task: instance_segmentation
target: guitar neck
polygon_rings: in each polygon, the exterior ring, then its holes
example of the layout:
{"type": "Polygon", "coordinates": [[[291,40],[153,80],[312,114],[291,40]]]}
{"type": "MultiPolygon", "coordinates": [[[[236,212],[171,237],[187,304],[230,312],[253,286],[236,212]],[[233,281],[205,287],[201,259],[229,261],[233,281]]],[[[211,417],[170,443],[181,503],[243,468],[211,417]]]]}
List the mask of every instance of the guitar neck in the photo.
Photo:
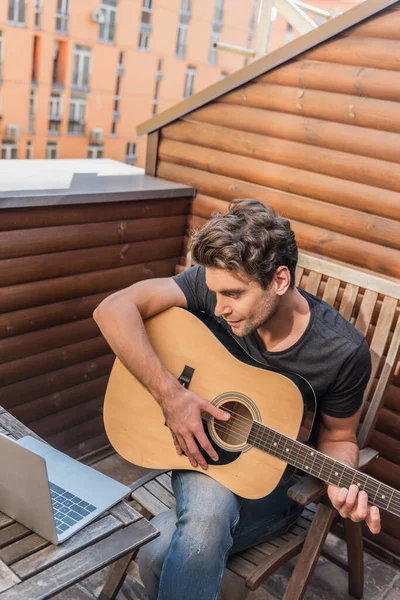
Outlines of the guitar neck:
{"type": "Polygon", "coordinates": [[[258,422],[254,422],[248,437],[248,442],[255,447],[268,453],[303,471],[311,474],[327,483],[348,488],[352,484],[356,484],[360,490],[364,490],[368,493],[369,502],[400,517],[400,492],[384,484],[369,476],[293,439],[286,436],[258,422]]]}

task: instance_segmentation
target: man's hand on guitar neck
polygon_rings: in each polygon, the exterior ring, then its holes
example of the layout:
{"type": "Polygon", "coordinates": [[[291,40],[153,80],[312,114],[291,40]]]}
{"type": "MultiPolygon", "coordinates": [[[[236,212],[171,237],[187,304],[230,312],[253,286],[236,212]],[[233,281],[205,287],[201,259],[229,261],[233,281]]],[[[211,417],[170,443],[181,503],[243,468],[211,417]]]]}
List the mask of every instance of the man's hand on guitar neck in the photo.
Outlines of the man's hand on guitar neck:
{"type": "Polygon", "coordinates": [[[381,526],[379,509],[375,506],[371,506],[368,502],[368,496],[365,491],[359,490],[358,486],[353,484],[348,489],[331,485],[328,485],[328,495],[333,505],[338,511],[343,518],[349,518],[356,523],[365,520],[371,532],[375,534],[380,532],[381,526]]]}
{"type": "MultiPolygon", "coordinates": [[[[354,415],[339,419],[323,414],[319,429],[318,450],[346,465],[357,469],[359,453],[356,434],[361,412],[361,408],[354,415]]],[[[365,520],[372,533],[379,533],[381,526],[379,509],[375,506],[371,506],[368,502],[368,496],[366,492],[359,489],[357,485],[353,484],[348,488],[328,485],[327,493],[333,505],[343,518],[349,518],[356,523],[365,520]]]]}
{"type": "Polygon", "coordinates": [[[178,392],[174,394],[173,398],[163,399],[160,403],[167,424],[170,429],[176,450],[179,455],[185,453],[193,467],[199,466],[205,470],[208,468],[207,462],[201,453],[198,444],[201,446],[214,461],[218,460],[218,456],[205,433],[201,416],[202,413],[207,413],[219,420],[228,421],[230,417],[229,413],[226,413],[198,395],[182,387],[178,392]]]}

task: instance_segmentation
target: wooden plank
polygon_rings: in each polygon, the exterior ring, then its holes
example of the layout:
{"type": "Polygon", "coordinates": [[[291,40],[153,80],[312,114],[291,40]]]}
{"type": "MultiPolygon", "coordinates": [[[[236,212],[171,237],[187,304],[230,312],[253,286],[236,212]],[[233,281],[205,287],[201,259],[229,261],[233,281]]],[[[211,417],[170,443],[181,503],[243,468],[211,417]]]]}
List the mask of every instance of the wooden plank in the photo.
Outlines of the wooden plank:
{"type": "Polygon", "coordinates": [[[167,510],[169,510],[169,506],[165,504],[147,490],[142,487],[135,490],[132,494],[132,498],[138,502],[147,510],[153,515],[156,515],[167,510]]]}
{"type": "Polygon", "coordinates": [[[335,302],[339,289],[340,285],[340,280],[335,278],[329,277],[325,287],[322,299],[326,302],[333,306],[335,302]]]}
{"type": "Polygon", "coordinates": [[[0,424],[17,439],[29,435],[41,441],[45,441],[33,432],[8,412],[5,412],[0,415],[0,424]]]}
{"type": "Polygon", "coordinates": [[[32,533],[32,534],[6,546],[0,551],[0,559],[9,566],[18,561],[50,545],[50,543],[39,535],[32,533]]]}
{"type": "Polygon", "coordinates": [[[175,236],[162,239],[93,248],[66,251],[53,253],[49,259],[49,254],[44,254],[19,258],[5,259],[1,261],[0,280],[0,286],[7,286],[35,281],[40,281],[53,278],[99,270],[108,269],[169,258],[179,255],[182,244],[182,236],[175,236]]]}
{"type": "Polygon", "coordinates": [[[20,580],[0,559],[0,593],[12,587],[20,582],[20,580]]]}
{"type": "Polygon", "coordinates": [[[129,286],[138,281],[155,277],[166,277],[173,274],[175,266],[179,260],[178,256],[169,258],[110,269],[106,269],[75,275],[68,275],[64,277],[57,277],[52,279],[18,284],[3,288],[3,293],[0,297],[0,312],[6,312],[15,311],[66,300],[74,298],[78,298],[103,292],[110,292],[129,286]]]}
{"type": "Polygon", "coordinates": [[[21,524],[16,522],[14,522],[6,527],[0,530],[0,549],[20,539],[25,537],[30,534],[30,530],[21,524]]]}
{"type": "Polygon", "coordinates": [[[373,313],[378,297],[378,293],[369,289],[365,290],[364,294],[357,317],[355,324],[355,327],[362,332],[364,336],[367,334],[371,321],[373,313]]]}
{"type": "Polygon", "coordinates": [[[86,421],[68,429],[60,432],[54,435],[50,435],[48,438],[49,443],[60,450],[66,450],[67,448],[72,446],[91,437],[97,436],[104,432],[104,423],[102,415],[86,421]]]}
{"type": "Polygon", "coordinates": [[[137,219],[186,214],[188,209],[189,198],[171,198],[167,200],[147,200],[131,202],[115,202],[87,205],[48,206],[19,208],[1,209],[0,231],[15,230],[17,222],[20,229],[91,223],[129,219],[137,219]]]}
{"type": "Polygon", "coordinates": [[[1,600],[19,600],[24,597],[30,600],[45,600],[51,597],[108,565],[144,543],[156,537],[158,531],[143,518],[138,521],[115,533],[91,546],[53,566],[33,577],[21,583],[5,594],[0,595],[1,600]]]}
{"type": "Polygon", "coordinates": [[[175,500],[174,496],[155,480],[153,480],[144,485],[144,488],[156,497],[156,498],[170,509],[175,507],[175,500]]]}
{"type": "Polygon", "coordinates": [[[317,295],[318,290],[322,277],[322,275],[318,273],[311,271],[308,276],[307,279],[304,289],[308,292],[312,294],[317,295]]]}
{"type": "MultiPolygon", "coordinates": [[[[388,278],[400,278],[400,251],[375,243],[353,237],[353,231],[345,234],[326,229],[326,214],[324,227],[308,224],[309,216],[304,217],[304,222],[291,218],[291,223],[299,248],[312,253],[323,255],[338,261],[350,261],[355,265],[378,273],[384,264],[388,278]]],[[[172,178],[179,181],[191,181],[200,192],[229,200],[239,197],[255,197],[275,207],[282,202],[282,190],[276,190],[271,187],[265,174],[260,170],[255,174],[253,166],[242,168],[236,177],[221,175],[215,172],[222,172],[220,161],[216,159],[214,153],[208,157],[214,173],[209,173],[208,169],[194,168],[166,161],[174,161],[177,157],[169,157],[159,163],[158,172],[160,176],[172,178]],[[247,173],[245,178],[252,181],[243,181],[243,173],[247,173]]],[[[351,199],[338,192],[328,200],[345,204],[351,199]]],[[[239,165],[229,157],[229,170],[232,175],[232,167],[235,172],[239,165]]],[[[393,197],[388,203],[398,211],[398,199],[393,197]]],[[[313,190],[309,192],[313,197],[317,196],[313,178],[308,177],[308,183],[313,182],[313,190]]],[[[290,185],[299,183],[298,179],[290,181],[285,180],[285,189],[290,185]]],[[[320,208],[327,200],[326,191],[321,196],[320,208]]],[[[362,194],[358,198],[358,202],[362,197],[364,206],[370,202],[362,194]]],[[[351,195],[355,191],[352,186],[347,186],[347,193],[351,195]]],[[[386,199],[381,198],[380,205],[386,205],[386,199]]],[[[180,162],[186,163],[192,161],[186,158],[180,162]]],[[[228,162],[225,162],[223,170],[228,169],[228,162]]],[[[285,207],[281,214],[287,216],[285,207]]],[[[376,189],[374,195],[377,201],[376,189]]],[[[184,239],[184,246],[188,240],[184,239]]],[[[286,206],[292,203],[287,201],[286,206]]]]}
{"type": "Polygon", "coordinates": [[[313,146],[327,148],[341,151],[358,156],[365,156],[396,163],[400,163],[399,135],[394,133],[379,131],[373,128],[360,128],[356,126],[281,112],[277,110],[269,110],[231,104],[228,111],[223,103],[211,103],[190,115],[191,120],[215,124],[226,127],[298,142],[313,146]]]}
{"type": "Polygon", "coordinates": [[[75,534],[69,539],[57,546],[51,545],[13,564],[13,571],[23,580],[28,578],[56,564],[73,555],[97,541],[122,528],[122,523],[117,519],[109,514],[91,523],[75,534]]]}
{"type": "MultiPolygon", "coordinates": [[[[307,170],[284,165],[249,156],[167,139],[163,139],[160,144],[159,154],[162,161],[202,171],[205,181],[201,187],[194,179],[193,184],[203,193],[209,193],[204,186],[207,182],[216,184],[215,176],[228,177],[265,188],[253,196],[261,200],[259,193],[266,194],[269,188],[280,191],[274,194],[274,208],[285,217],[322,227],[327,227],[327,213],[331,228],[347,235],[363,238],[373,243],[379,243],[399,248],[396,224],[396,192],[367,184],[363,182],[352,182],[351,187],[346,179],[320,173],[311,173],[307,170]],[[377,226],[379,236],[368,230],[367,224],[377,226]],[[367,202],[370,213],[362,212],[367,202]],[[332,205],[327,209],[326,201],[332,205]],[[385,233],[385,225],[387,230],[388,242],[385,233]]],[[[235,198],[242,196],[238,190],[234,190],[235,198]]]]}
{"type": "Polygon", "coordinates": [[[110,295],[111,291],[107,291],[102,293],[76,298],[62,302],[58,302],[37,307],[0,314],[0,336],[2,339],[16,335],[22,334],[86,318],[91,317],[94,310],[104,298],[110,295]]]}
{"type": "Polygon", "coordinates": [[[184,234],[186,215],[180,215],[130,220],[114,221],[108,221],[101,223],[90,223],[78,225],[66,225],[55,227],[44,227],[32,229],[19,229],[2,233],[0,237],[0,260],[4,259],[13,258],[94,247],[110,246],[116,244],[161,239],[184,234]]]}
{"type": "Polygon", "coordinates": [[[350,321],[354,308],[355,304],[359,291],[359,287],[349,283],[347,283],[343,295],[342,300],[340,304],[339,311],[344,318],[350,321]]]}
{"type": "Polygon", "coordinates": [[[122,501],[113,507],[109,509],[110,514],[111,514],[116,518],[122,522],[125,526],[135,522],[143,517],[138,511],[136,511],[127,501],[122,501]]]}
{"type": "MultiPolygon", "coordinates": [[[[396,102],[349,95],[342,93],[335,93],[309,89],[296,88],[274,84],[254,83],[247,87],[245,95],[241,90],[237,90],[219,99],[220,103],[242,105],[295,114],[318,119],[324,119],[341,123],[376,129],[383,131],[400,133],[400,116],[398,112],[398,106],[396,102]]],[[[400,48],[400,42],[393,42],[389,45],[396,44],[396,50],[400,48]]],[[[319,48],[313,51],[325,52],[325,44],[323,49],[319,48]]],[[[348,57],[351,61],[353,57],[350,51],[348,57]]],[[[390,63],[386,63],[387,70],[390,63]]],[[[380,49],[377,53],[381,56],[380,49]]],[[[310,60],[311,55],[307,55],[310,60]]]]}
{"type": "Polygon", "coordinates": [[[0,530],[8,526],[14,522],[14,520],[3,513],[0,512],[0,530]]]}
{"type": "Polygon", "coordinates": [[[147,146],[146,155],[145,174],[156,177],[157,165],[157,159],[159,139],[159,132],[158,130],[151,133],[147,136],[147,146]]]}
{"type": "Polygon", "coordinates": [[[59,391],[39,399],[22,404],[13,408],[12,412],[15,417],[27,425],[40,420],[49,418],[58,413],[65,410],[72,409],[83,402],[93,400],[104,396],[109,377],[110,376],[106,375],[95,379],[87,381],[73,387],[59,391]]]}
{"type": "Polygon", "coordinates": [[[41,353],[26,357],[0,365],[0,381],[2,386],[5,386],[55,371],[108,354],[111,349],[106,341],[100,334],[88,340],[85,340],[41,353]]]}
{"type": "Polygon", "coordinates": [[[58,412],[43,419],[32,422],[30,426],[40,435],[46,439],[51,436],[95,418],[103,414],[104,395],[85,402],[83,397],[81,403],[63,411],[58,412]]]}
{"type": "Polygon", "coordinates": [[[163,474],[157,477],[156,478],[156,482],[157,481],[168,491],[173,495],[173,491],[171,481],[171,475],[167,473],[163,473],[163,474]]]}
{"type": "Polygon", "coordinates": [[[90,379],[95,379],[106,374],[109,374],[115,358],[111,353],[79,364],[66,367],[53,372],[35,377],[0,388],[0,397],[4,406],[11,408],[21,402],[21,397],[26,402],[43,397],[43,394],[48,395],[61,391],[66,388],[76,386],[90,379]]]}
{"type": "MultiPolygon", "coordinates": [[[[172,124],[162,132],[162,138],[223,151],[235,155],[246,156],[265,161],[271,163],[335,177],[340,173],[340,179],[352,181],[395,191],[400,191],[400,177],[398,165],[366,157],[352,156],[352,162],[348,161],[348,153],[335,150],[321,148],[251,132],[224,127],[219,125],[193,121],[189,118],[172,124]]],[[[379,229],[379,220],[369,215],[379,229]]],[[[400,73],[396,73],[397,77],[400,85],[400,73]]],[[[391,80],[392,90],[394,84],[391,80]]],[[[359,216],[364,219],[366,215],[359,216]]]]}

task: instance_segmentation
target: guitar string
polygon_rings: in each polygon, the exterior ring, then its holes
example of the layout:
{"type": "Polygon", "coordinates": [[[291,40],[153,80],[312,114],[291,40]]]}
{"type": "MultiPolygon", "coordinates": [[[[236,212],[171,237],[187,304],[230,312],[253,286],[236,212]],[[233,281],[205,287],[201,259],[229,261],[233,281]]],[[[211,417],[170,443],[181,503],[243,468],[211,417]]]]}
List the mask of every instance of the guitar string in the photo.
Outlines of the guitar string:
{"type": "MultiPolygon", "coordinates": [[[[361,480],[365,476],[367,478],[363,485],[365,491],[368,486],[368,494],[371,489],[371,494],[374,498],[374,501],[378,500],[382,502],[383,498],[376,498],[378,492],[385,492],[385,495],[392,493],[391,498],[388,505],[400,507],[400,502],[395,495],[396,490],[360,472],[337,461],[331,457],[326,457],[334,463],[330,472],[332,472],[336,462],[343,470],[338,483],[350,485],[354,482],[358,473],[361,480]],[[354,472],[345,472],[349,469],[354,472]]],[[[254,442],[267,442],[271,433],[282,437],[284,435],[265,427],[265,431],[257,432],[254,442]],[[263,439],[265,433],[267,437],[263,439]]],[[[303,468],[309,455],[307,447],[300,443],[300,447],[297,452],[296,459],[303,459],[303,468]]],[[[326,459],[321,457],[317,454],[313,462],[312,467],[316,466],[320,468],[319,476],[321,476],[325,465],[326,459]]],[[[255,422],[225,407],[222,409],[230,413],[245,424],[249,423],[253,424],[255,422]]],[[[236,427],[236,432],[249,435],[248,429],[241,429],[236,427]]],[[[289,436],[288,440],[292,445],[299,444],[296,440],[292,440],[289,436]]],[[[279,442],[277,442],[277,449],[281,454],[282,458],[288,456],[279,450],[279,442]]],[[[232,432],[233,428],[225,428],[225,432],[232,432]]],[[[301,467],[298,467],[306,472],[310,472],[301,467]]],[[[223,422],[219,421],[220,428],[223,422]]],[[[288,454],[290,455],[293,449],[293,447],[288,454]]],[[[310,453],[313,451],[310,448],[310,453]]]]}
{"type": "MultiPolygon", "coordinates": [[[[374,497],[372,504],[379,502],[385,505],[383,508],[399,510],[400,512],[400,503],[394,495],[397,491],[393,488],[374,479],[352,468],[353,467],[344,466],[344,468],[354,470],[356,474],[359,474],[368,478],[364,485],[364,491],[368,491],[370,498],[374,497]],[[392,493],[392,497],[389,501],[389,503],[384,502],[382,498],[376,496],[379,489],[379,492],[385,491],[388,494],[392,493]],[[376,489],[372,487],[376,485],[376,489]]],[[[340,478],[340,484],[346,483],[349,485],[354,482],[355,477],[350,479],[352,475],[344,472],[340,478]]],[[[287,455],[278,450],[274,451],[281,454],[281,456],[272,454],[271,455],[279,459],[280,458],[286,462],[287,455]]],[[[233,429],[225,429],[225,432],[231,433],[233,429]]],[[[254,442],[257,443],[257,440],[250,440],[249,438],[250,443],[254,442]]],[[[332,461],[337,462],[334,458],[328,457],[332,461]]],[[[299,453],[296,457],[296,460],[299,456],[299,453]]],[[[321,475],[323,469],[321,469],[320,474],[321,475]]],[[[325,465],[323,461],[321,465],[325,465]]],[[[342,467],[342,463],[337,463],[341,465],[342,467]]],[[[242,441],[239,437],[238,440],[242,441]]]]}
{"type": "MultiPolygon", "coordinates": [[[[375,496],[377,493],[379,488],[382,488],[378,491],[387,491],[389,494],[393,489],[391,487],[365,475],[352,468],[342,464],[331,457],[326,457],[343,468],[344,466],[343,472],[340,478],[340,483],[346,483],[350,485],[355,479],[358,473],[362,476],[367,477],[366,482],[362,485],[372,488],[372,492],[375,496]],[[354,475],[351,473],[346,473],[346,469],[354,470],[354,475]],[[373,486],[378,486],[375,490],[373,486]]],[[[296,461],[298,458],[303,459],[303,466],[308,456],[308,452],[307,448],[300,443],[300,447],[297,454],[296,461]]],[[[313,463],[313,466],[321,467],[320,472],[320,476],[324,467],[325,460],[323,460],[317,454],[315,459],[313,463]]],[[[262,436],[266,433],[269,438],[270,433],[267,429],[263,432],[261,432],[261,435],[258,440],[259,432],[254,439],[248,441],[259,442],[267,442],[267,438],[263,441],[262,436]]],[[[245,422],[253,423],[255,422],[234,412],[229,409],[224,408],[224,410],[241,419],[245,422]]],[[[222,431],[229,433],[233,433],[233,427],[224,429],[220,427],[224,422],[219,422],[219,426],[222,431]]],[[[234,433],[244,433],[248,436],[249,433],[247,429],[246,430],[242,429],[236,427],[234,433]]],[[[400,503],[394,496],[389,504],[393,506],[398,503],[400,507],[400,503]]],[[[277,447],[274,452],[280,453],[282,458],[288,456],[279,450],[279,441],[277,447]]],[[[271,429],[271,433],[275,436],[276,434],[280,436],[284,435],[271,429]]],[[[287,440],[293,444],[299,444],[296,440],[293,440],[290,438],[287,440]]],[[[243,442],[242,438],[235,438],[239,441],[243,442]]],[[[381,498],[377,498],[374,500],[382,500],[381,498]]],[[[310,449],[310,453],[314,450],[310,449]]],[[[306,472],[308,472],[304,469],[301,469],[306,472]]],[[[277,458],[281,458],[278,455],[277,458]]]]}

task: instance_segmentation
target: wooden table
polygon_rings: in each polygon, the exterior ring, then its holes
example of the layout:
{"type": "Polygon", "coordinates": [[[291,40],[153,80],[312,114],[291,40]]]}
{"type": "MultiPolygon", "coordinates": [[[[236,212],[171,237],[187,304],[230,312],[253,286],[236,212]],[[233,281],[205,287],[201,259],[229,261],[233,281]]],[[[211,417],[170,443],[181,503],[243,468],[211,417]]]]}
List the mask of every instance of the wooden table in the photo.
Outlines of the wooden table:
{"type": "MultiPolygon", "coordinates": [[[[59,546],[55,546],[17,522],[0,512],[0,600],[43,600],[50,598],[129,553],[160,534],[149,522],[126,502],[122,501],[59,546]]],[[[9,435],[16,440],[28,434],[41,439],[0,406],[0,432],[9,435]]]]}

